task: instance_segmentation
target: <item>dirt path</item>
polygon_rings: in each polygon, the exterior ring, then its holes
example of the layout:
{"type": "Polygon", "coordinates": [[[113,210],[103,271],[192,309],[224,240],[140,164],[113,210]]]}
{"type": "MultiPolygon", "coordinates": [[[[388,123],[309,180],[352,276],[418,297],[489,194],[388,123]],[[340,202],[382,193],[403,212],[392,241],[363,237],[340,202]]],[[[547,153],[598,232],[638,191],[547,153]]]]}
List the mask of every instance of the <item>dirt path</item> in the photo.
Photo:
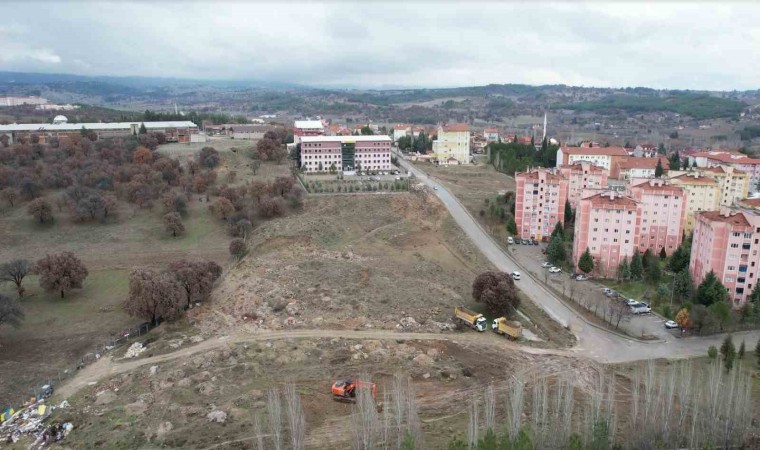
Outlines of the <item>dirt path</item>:
{"type": "Polygon", "coordinates": [[[538,355],[570,355],[573,351],[540,349],[523,346],[494,335],[492,339],[485,339],[478,333],[463,333],[459,334],[443,333],[422,333],[400,332],[389,330],[356,331],[351,330],[290,330],[286,331],[272,331],[253,333],[242,333],[211,338],[195,345],[182,348],[174,352],[151,357],[126,360],[122,359],[116,360],[112,357],[105,357],[81,370],[71,379],[60,385],[56,391],[56,397],[63,399],[69,398],[85,387],[102,379],[130,371],[145,365],[153,365],[186,357],[228,345],[248,342],[272,340],[328,338],[389,340],[433,340],[472,343],[482,346],[486,345],[494,347],[538,355]]]}

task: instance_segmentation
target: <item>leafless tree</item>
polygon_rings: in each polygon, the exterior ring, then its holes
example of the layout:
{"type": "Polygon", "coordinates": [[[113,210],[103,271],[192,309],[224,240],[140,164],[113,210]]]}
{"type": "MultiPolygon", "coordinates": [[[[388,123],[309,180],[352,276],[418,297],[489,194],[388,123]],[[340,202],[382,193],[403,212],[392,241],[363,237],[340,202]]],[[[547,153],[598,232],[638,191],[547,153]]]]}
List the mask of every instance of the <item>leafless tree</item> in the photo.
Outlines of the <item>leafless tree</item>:
{"type": "MultiPolygon", "coordinates": [[[[355,398],[356,402],[353,409],[352,417],[353,425],[352,429],[355,438],[354,443],[354,447],[358,450],[371,450],[375,448],[376,441],[379,424],[379,419],[373,395],[370,389],[357,389],[355,398]]],[[[370,378],[365,374],[359,377],[362,380],[369,382],[370,378]]]]}
{"type": "Polygon", "coordinates": [[[268,418],[273,444],[273,448],[276,450],[281,450],[282,431],[281,414],[281,402],[279,390],[276,388],[270,388],[268,391],[267,402],[268,418]]]}
{"type": "Polygon", "coordinates": [[[406,411],[406,399],[408,383],[408,377],[399,373],[394,375],[393,386],[393,405],[397,442],[396,448],[400,449],[403,441],[404,430],[406,411]]]}
{"type": "Polygon", "coordinates": [[[519,370],[515,374],[508,388],[508,405],[507,409],[508,413],[508,430],[510,439],[515,439],[520,430],[521,426],[523,409],[523,401],[525,386],[525,374],[519,370]]]}
{"type": "Polygon", "coordinates": [[[80,259],[70,252],[63,252],[59,254],[47,255],[36,262],[32,269],[33,272],[39,275],[39,280],[40,286],[47,291],[56,292],[60,293],[61,298],[64,298],[65,293],[75,288],[82,288],[82,284],[88,275],[88,271],[80,259]]]}
{"type": "Polygon", "coordinates": [[[548,394],[547,376],[541,376],[535,383],[533,387],[533,400],[532,404],[533,408],[532,417],[533,422],[534,444],[537,448],[543,448],[544,441],[547,424],[548,394]]]}
{"type": "Polygon", "coordinates": [[[52,208],[48,201],[42,198],[36,198],[31,201],[27,207],[27,213],[37,219],[41,223],[49,222],[53,219],[52,208]]]}
{"type": "Polygon", "coordinates": [[[129,280],[129,295],[123,305],[128,314],[149,321],[154,324],[163,319],[172,319],[180,314],[183,297],[181,287],[174,277],[167,273],[156,272],[149,270],[139,269],[131,273],[129,280]]]}
{"type": "Polygon", "coordinates": [[[171,212],[164,215],[163,220],[166,231],[172,233],[172,236],[175,237],[179,234],[184,234],[185,230],[184,224],[182,223],[182,219],[179,213],[175,212],[171,212]]]}
{"type": "Polygon", "coordinates": [[[12,326],[15,328],[20,328],[24,314],[18,301],[6,295],[0,294],[0,325],[7,324],[12,326]]]}
{"type": "Polygon", "coordinates": [[[265,450],[264,437],[262,432],[261,421],[261,417],[258,413],[254,417],[254,432],[256,436],[257,450],[265,450]]]}
{"type": "Polygon", "coordinates": [[[304,448],[305,428],[305,422],[304,413],[301,404],[300,394],[297,392],[295,384],[289,383],[285,388],[284,394],[287,407],[287,414],[289,425],[291,441],[291,446],[293,450],[301,450],[304,448]]]}
{"type": "Polygon", "coordinates": [[[467,432],[467,436],[468,448],[471,450],[476,449],[479,438],[479,401],[478,396],[473,395],[469,405],[469,418],[467,432]]]}
{"type": "Polygon", "coordinates": [[[0,196],[7,201],[10,207],[14,207],[15,203],[17,202],[20,195],[17,189],[9,187],[5,188],[0,191],[0,196]]]}
{"type": "Polygon", "coordinates": [[[0,265],[0,282],[10,282],[14,283],[19,297],[23,297],[24,289],[22,283],[24,278],[31,272],[32,266],[29,261],[22,259],[16,259],[0,265]]]}
{"type": "Polygon", "coordinates": [[[492,384],[487,387],[484,400],[484,416],[486,431],[495,431],[495,391],[492,384]]]}

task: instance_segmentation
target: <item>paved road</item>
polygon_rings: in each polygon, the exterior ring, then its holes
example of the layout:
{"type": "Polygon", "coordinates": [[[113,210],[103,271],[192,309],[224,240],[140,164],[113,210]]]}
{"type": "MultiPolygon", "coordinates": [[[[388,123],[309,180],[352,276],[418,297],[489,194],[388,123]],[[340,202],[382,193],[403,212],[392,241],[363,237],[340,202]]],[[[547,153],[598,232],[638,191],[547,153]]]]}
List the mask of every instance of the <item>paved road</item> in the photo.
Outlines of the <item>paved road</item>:
{"type": "MultiPolygon", "coordinates": [[[[710,345],[719,345],[724,336],[716,335],[707,337],[673,338],[668,340],[655,342],[642,342],[615,334],[591,325],[572,309],[567,306],[549,291],[537,280],[525,273],[518,283],[522,292],[554,319],[571,330],[579,340],[573,351],[603,363],[623,362],[663,357],[672,358],[704,355],[710,345]]],[[[400,157],[397,162],[405,169],[412,173],[421,181],[435,190],[438,197],[448,209],[453,218],[473,242],[495,267],[502,271],[511,272],[519,269],[515,261],[507,254],[500,247],[469,213],[459,201],[442,185],[400,157]]],[[[736,343],[744,339],[751,349],[760,336],[760,331],[734,333],[736,343]]]]}

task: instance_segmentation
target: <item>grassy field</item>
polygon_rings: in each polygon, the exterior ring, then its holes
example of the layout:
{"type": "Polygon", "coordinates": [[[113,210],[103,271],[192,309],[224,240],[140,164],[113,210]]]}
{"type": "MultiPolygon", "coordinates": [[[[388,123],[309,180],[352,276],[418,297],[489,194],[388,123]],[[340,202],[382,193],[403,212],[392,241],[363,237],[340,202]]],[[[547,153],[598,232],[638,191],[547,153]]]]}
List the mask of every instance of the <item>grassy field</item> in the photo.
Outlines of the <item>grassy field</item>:
{"type": "MultiPolygon", "coordinates": [[[[0,262],[22,257],[33,262],[47,253],[74,252],[83,262],[90,272],[83,289],[72,291],[70,298],[62,300],[41,291],[33,275],[24,280],[28,295],[21,303],[26,316],[22,327],[17,330],[6,327],[0,329],[0,406],[39,381],[57,375],[58,370],[70,366],[115,334],[140,322],[124,314],[119,305],[127,294],[129,272],[137,267],[162,269],[172,262],[184,258],[196,260],[210,259],[226,267],[230,261],[228,251],[230,238],[224,224],[209,213],[205,196],[189,198],[188,216],[183,220],[187,233],[175,239],[165,231],[162,219],[163,209],[157,205],[151,210],[144,210],[120,201],[115,217],[107,223],[77,223],[70,219],[68,212],[54,208],[55,223],[48,225],[38,225],[26,212],[26,204],[10,208],[3,202],[0,208],[0,262]]],[[[227,172],[237,171],[236,185],[255,180],[269,181],[280,175],[289,175],[288,164],[263,163],[255,175],[249,166],[251,160],[240,152],[232,152],[229,140],[204,144],[218,147],[221,155],[218,184],[226,182],[227,172]]],[[[202,145],[169,144],[167,152],[185,161],[191,159],[202,145]]],[[[13,295],[11,284],[0,285],[0,291],[13,295]]],[[[46,192],[45,196],[53,202],[61,192],[46,192]]]]}

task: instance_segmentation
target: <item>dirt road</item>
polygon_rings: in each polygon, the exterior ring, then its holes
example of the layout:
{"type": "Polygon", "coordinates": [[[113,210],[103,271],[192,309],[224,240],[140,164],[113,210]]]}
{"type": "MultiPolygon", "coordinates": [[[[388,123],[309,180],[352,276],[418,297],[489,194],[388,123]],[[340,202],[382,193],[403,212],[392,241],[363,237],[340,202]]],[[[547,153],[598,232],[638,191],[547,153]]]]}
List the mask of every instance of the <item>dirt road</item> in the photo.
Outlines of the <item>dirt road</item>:
{"type": "Polygon", "coordinates": [[[130,371],[142,366],[158,364],[186,357],[225,346],[249,342],[275,340],[333,338],[365,340],[439,340],[491,346],[497,348],[515,350],[527,353],[541,355],[570,355],[573,351],[540,349],[523,346],[495,335],[470,332],[458,333],[422,333],[400,332],[389,330],[355,331],[351,330],[307,330],[270,331],[255,333],[242,333],[211,338],[197,344],[185,347],[173,352],[146,358],[126,359],[115,359],[111,357],[105,357],[79,371],[75,377],[66,381],[57,388],[56,396],[66,400],[83,388],[102,379],[130,371]]]}

